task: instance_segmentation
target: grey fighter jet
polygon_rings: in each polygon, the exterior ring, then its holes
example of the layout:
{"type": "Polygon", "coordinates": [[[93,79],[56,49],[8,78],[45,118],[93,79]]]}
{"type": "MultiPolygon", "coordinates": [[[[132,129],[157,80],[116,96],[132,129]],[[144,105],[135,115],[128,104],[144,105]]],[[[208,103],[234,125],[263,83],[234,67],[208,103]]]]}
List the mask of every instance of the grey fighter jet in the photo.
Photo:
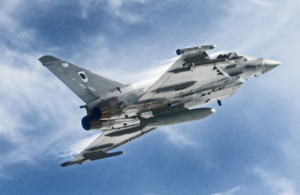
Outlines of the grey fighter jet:
{"type": "Polygon", "coordinates": [[[109,79],[55,57],[47,55],[40,58],[40,62],[46,67],[86,103],[80,107],[86,109],[87,115],[82,118],[82,125],[85,130],[97,130],[101,129],[102,134],[72,160],[61,165],[64,167],[122,154],[124,152],[117,152],[109,153],[107,152],[119,146],[135,139],[159,127],[173,125],[205,118],[213,114],[216,110],[209,108],[198,108],[216,102],[221,106],[221,101],[233,95],[243,84],[246,79],[256,77],[269,71],[278,66],[281,62],[259,58],[255,58],[242,55],[232,52],[226,52],[209,55],[205,51],[215,49],[215,45],[207,45],[205,46],[182,49],[178,49],[176,52],[180,57],[151,87],[135,89],[130,85],[125,85],[109,79]]]}

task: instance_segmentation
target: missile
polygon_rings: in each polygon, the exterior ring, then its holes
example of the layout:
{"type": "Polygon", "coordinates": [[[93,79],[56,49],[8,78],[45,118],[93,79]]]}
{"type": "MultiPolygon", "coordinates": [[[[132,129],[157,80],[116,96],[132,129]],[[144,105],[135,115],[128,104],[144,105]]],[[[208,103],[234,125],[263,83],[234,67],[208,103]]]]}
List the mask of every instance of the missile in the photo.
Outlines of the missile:
{"type": "Polygon", "coordinates": [[[187,109],[183,111],[175,112],[171,114],[165,114],[160,116],[156,116],[152,118],[146,119],[142,121],[143,125],[144,125],[148,127],[155,127],[168,126],[183,123],[198,120],[205,118],[212,115],[215,111],[214,109],[210,108],[198,108],[200,109],[187,110],[187,109]]]}
{"type": "Polygon", "coordinates": [[[107,153],[100,151],[98,152],[96,152],[84,154],[83,155],[85,159],[85,160],[89,160],[87,159],[91,160],[91,161],[100,159],[110,157],[119,155],[125,153],[121,151],[112,153],[107,153]]]}
{"type": "Polygon", "coordinates": [[[217,46],[213,45],[205,45],[203,46],[195,47],[180,49],[176,50],[176,54],[179,55],[184,54],[197,52],[201,51],[205,51],[214,49],[217,46]]]}

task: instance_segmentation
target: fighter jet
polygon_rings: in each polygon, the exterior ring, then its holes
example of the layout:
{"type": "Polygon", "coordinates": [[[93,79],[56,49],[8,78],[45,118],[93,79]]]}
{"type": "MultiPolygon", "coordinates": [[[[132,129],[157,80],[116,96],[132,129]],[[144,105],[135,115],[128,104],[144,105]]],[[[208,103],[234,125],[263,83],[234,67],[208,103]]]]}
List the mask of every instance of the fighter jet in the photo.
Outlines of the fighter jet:
{"type": "Polygon", "coordinates": [[[73,64],[49,55],[42,57],[38,60],[85,102],[85,105],[79,107],[86,109],[87,115],[82,118],[82,127],[86,130],[101,130],[102,134],[72,160],[61,165],[64,167],[83,163],[95,160],[123,154],[121,151],[110,153],[108,151],[148,133],[159,127],[173,125],[192,121],[199,120],[212,115],[216,110],[202,107],[216,102],[221,106],[221,101],[231,96],[236,93],[247,79],[259,76],[268,72],[278,66],[281,62],[260,58],[256,58],[238,54],[234,52],[225,52],[208,55],[205,51],[214,49],[215,45],[206,45],[204,46],[180,49],[175,52],[180,56],[174,64],[155,82],[149,87],[145,88],[135,88],[130,85],[125,85],[99,75],[73,64]]]}

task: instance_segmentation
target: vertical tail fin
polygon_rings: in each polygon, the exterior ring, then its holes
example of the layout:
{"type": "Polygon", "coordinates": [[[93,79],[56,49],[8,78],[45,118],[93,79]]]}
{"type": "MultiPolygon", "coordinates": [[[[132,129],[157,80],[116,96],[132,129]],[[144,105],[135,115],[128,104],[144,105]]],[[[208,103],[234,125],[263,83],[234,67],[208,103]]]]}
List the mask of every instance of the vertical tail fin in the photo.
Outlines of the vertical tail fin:
{"type": "Polygon", "coordinates": [[[47,55],[40,58],[39,57],[39,61],[46,67],[66,85],[87,104],[96,100],[110,93],[112,89],[119,89],[125,85],[122,84],[104,77],[94,73],[90,71],[57,58],[49,55],[47,55]]]}

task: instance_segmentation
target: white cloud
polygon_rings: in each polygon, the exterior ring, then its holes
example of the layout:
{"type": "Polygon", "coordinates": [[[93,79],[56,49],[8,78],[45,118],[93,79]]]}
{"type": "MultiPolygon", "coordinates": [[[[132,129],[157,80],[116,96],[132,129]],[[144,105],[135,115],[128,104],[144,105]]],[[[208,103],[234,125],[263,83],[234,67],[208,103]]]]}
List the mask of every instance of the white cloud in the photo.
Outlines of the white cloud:
{"type": "MultiPolygon", "coordinates": [[[[80,152],[96,138],[101,133],[96,131],[92,135],[81,129],[80,120],[85,114],[84,110],[81,110],[77,107],[83,102],[74,94],[37,60],[43,55],[38,52],[33,53],[26,53],[16,50],[12,50],[3,44],[0,48],[2,54],[0,64],[2,75],[0,79],[1,84],[0,89],[1,96],[0,109],[0,131],[1,139],[5,140],[10,147],[0,155],[2,160],[0,164],[0,178],[7,179],[11,179],[15,176],[13,172],[7,172],[6,168],[22,163],[26,165],[30,165],[42,168],[41,162],[49,157],[58,164],[64,161],[70,160],[80,152]]],[[[171,64],[174,59],[169,60],[157,63],[164,66],[156,67],[136,73],[123,71],[121,75],[128,75],[120,78],[125,80],[128,76],[134,81],[141,80],[137,87],[148,85],[160,76],[171,64]]],[[[110,52],[103,47],[97,48],[97,40],[86,53],[97,56],[97,51],[102,50],[108,53],[110,52]]],[[[97,58],[92,58],[85,63],[98,64],[97,58]]],[[[115,72],[103,72],[108,76],[117,74],[115,72]]],[[[80,58],[80,56],[74,54],[73,59],[80,58]]],[[[100,38],[100,42],[106,41],[100,38]]],[[[54,48],[48,48],[49,52],[54,48]]]]}
{"type": "MultiPolygon", "coordinates": [[[[281,50],[289,51],[292,48],[285,44],[291,40],[287,33],[291,36],[296,36],[294,28],[299,28],[296,20],[292,20],[298,16],[299,2],[293,1],[277,1],[277,3],[269,7],[261,6],[262,7],[251,6],[251,2],[233,0],[226,6],[228,17],[221,18],[215,25],[216,27],[214,32],[217,32],[209,35],[209,41],[207,41],[223,47],[221,49],[227,48],[231,51],[233,49],[238,52],[251,52],[259,54],[263,56],[253,56],[256,57],[265,57],[281,50]],[[281,49],[277,48],[278,43],[285,43],[281,49]]],[[[259,0],[255,2],[265,2],[259,0]]]]}
{"type": "Polygon", "coordinates": [[[160,131],[164,132],[168,137],[168,141],[173,144],[180,148],[186,147],[189,146],[199,146],[200,143],[198,143],[187,137],[187,136],[186,132],[183,132],[176,129],[177,128],[173,126],[171,127],[166,127],[160,128],[160,131]]]}
{"type": "Polygon", "coordinates": [[[99,131],[94,133],[97,133],[93,135],[86,138],[75,140],[76,141],[72,140],[73,141],[69,142],[63,147],[57,150],[57,154],[59,159],[63,159],[65,161],[69,161],[71,160],[81,152],[99,136],[100,136],[99,131]]]}
{"type": "Polygon", "coordinates": [[[237,194],[235,193],[239,191],[244,187],[240,185],[238,186],[237,186],[225,192],[219,193],[215,193],[211,195],[232,195],[237,194]]]}
{"type": "Polygon", "coordinates": [[[254,173],[258,175],[261,178],[264,185],[266,187],[271,190],[272,194],[281,195],[298,195],[300,194],[296,191],[294,182],[286,178],[281,176],[277,173],[272,171],[270,171],[257,167],[255,168],[254,169],[254,173]]]}
{"type": "Polygon", "coordinates": [[[109,4],[110,7],[114,9],[117,9],[118,8],[123,4],[123,0],[108,0],[109,4]]]}
{"type": "Polygon", "coordinates": [[[136,71],[131,71],[130,63],[137,60],[131,58],[126,52],[121,54],[114,51],[108,49],[109,44],[106,39],[104,35],[98,33],[98,35],[86,38],[83,40],[88,47],[84,49],[84,53],[80,50],[73,54],[69,62],[72,62],[88,69],[96,73],[125,84],[134,83],[137,88],[151,85],[179,58],[177,57],[167,59],[160,61],[155,61],[151,64],[147,64],[148,67],[144,66],[144,64],[140,64],[136,71]],[[110,64],[110,66],[104,65],[106,64],[110,64]],[[101,65],[103,66],[98,66],[98,64],[101,65]]]}
{"type": "Polygon", "coordinates": [[[18,48],[24,48],[28,49],[28,43],[30,43],[34,41],[36,36],[36,32],[32,29],[28,28],[26,28],[18,21],[17,16],[19,12],[18,10],[21,6],[23,11],[28,7],[23,5],[27,3],[24,1],[18,0],[14,0],[12,1],[1,1],[0,18],[0,32],[1,30],[0,41],[2,38],[1,44],[3,44],[3,40],[8,41],[18,48]]]}
{"type": "MultiPolygon", "coordinates": [[[[0,46],[1,55],[0,58],[0,66],[2,74],[0,78],[1,85],[0,88],[1,97],[0,110],[0,132],[1,138],[11,146],[4,152],[0,156],[3,159],[0,164],[0,177],[5,178],[11,178],[11,175],[4,169],[19,163],[23,163],[41,167],[40,163],[50,155],[52,159],[59,161],[64,160],[70,160],[98,136],[99,132],[92,136],[80,128],[80,118],[85,115],[84,111],[78,109],[78,105],[82,104],[82,102],[44,67],[39,63],[38,58],[47,53],[57,52],[57,48],[47,48],[43,53],[29,49],[26,53],[21,49],[29,48],[32,41],[37,41],[35,35],[35,31],[22,26],[19,20],[13,13],[22,6],[24,2],[20,1],[13,1],[13,5],[6,3],[2,3],[3,9],[0,10],[2,29],[2,40],[14,41],[15,49],[9,48],[5,43],[0,46]],[[73,133],[77,129],[80,133],[73,133]],[[64,141],[68,136],[68,142],[64,141]]],[[[90,37],[84,40],[88,44],[84,54],[80,51],[72,56],[75,63],[80,61],[93,67],[97,64],[105,63],[105,60],[115,58],[107,48],[105,36],[100,35],[95,37],[90,37]]],[[[137,87],[148,85],[155,81],[171,64],[176,59],[171,59],[157,64],[164,66],[155,67],[149,70],[141,71],[138,73],[130,71],[126,72],[123,71],[118,74],[119,79],[128,81],[129,76],[133,81],[142,81],[137,83],[137,87]]],[[[116,77],[116,70],[111,70],[106,72],[97,71],[106,76],[116,77]]],[[[116,2],[111,1],[111,9],[119,9],[121,5],[116,2]]],[[[134,2],[143,3],[143,1],[132,1],[134,2]]]]}
{"type": "Polygon", "coordinates": [[[8,180],[15,180],[13,178],[9,176],[4,174],[0,174],[0,178],[2,178],[8,180]]]}
{"type": "Polygon", "coordinates": [[[299,154],[300,154],[299,136],[298,134],[297,136],[289,138],[286,138],[280,145],[283,152],[286,158],[292,161],[293,162],[299,162],[300,158],[299,154]]]}
{"type": "Polygon", "coordinates": [[[82,12],[81,15],[84,19],[88,19],[88,15],[91,8],[92,7],[96,5],[97,5],[97,1],[93,0],[83,0],[79,1],[81,8],[82,12]]]}
{"type": "Polygon", "coordinates": [[[132,24],[143,21],[143,15],[137,12],[139,10],[131,10],[129,11],[124,8],[128,5],[133,4],[143,4],[146,2],[143,0],[109,0],[102,2],[104,1],[94,0],[82,0],[80,1],[79,1],[82,7],[82,17],[87,19],[90,12],[94,11],[96,7],[98,10],[102,9],[106,10],[107,13],[113,17],[123,21],[124,22],[130,24],[132,24]]]}
{"type": "Polygon", "coordinates": [[[257,0],[249,0],[261,6],[270,6],[276,3],[271,1],[257,0]]]}
{"type": "MultiPolygon", "coordinates": [[[[80,119],[85,113],[77,108],[82,102],[45,68],[36,59],[43,55],[39,52],[27,53],[13,50],[2,45],[0,49],[1,53],[1,61],[0,66],[3,74],[0,78],[1,85],[0,90],[1,95],[0,112],[0,135],[11,147],[0,155],[3,160],[0,164],[0,172],[19,163],[24,163],[36,166],[47,157],[42,154],[57,156],[57,164],[62,160],[70,160],[98,135],[92,136],[80,128],[80,119]],[[32,116],[37,113],[37,118],[30,119],[34,122],[29,122],[23,116],[32,116]],[[47,129],[43,128],[43,123],[50,126],[47,129]]],[[[244,52],[252,52],[264,56],[272,56],[294,59],[292,64],[286,64],[286,67],[297,65],[298,45],[298,34],[290,31],[299,32],[298,20],[293,19],[298,17],[298,7],[287,1],[284,9],[280,9],[278,2],[270,7],[263,5],[261,9],[249,6],[243,2],[235,1],[228,9],[229,15],[216,21],[215,26],[220,28],[214,30],[205,41],[218,44],[222,50],[226,49],[244,52]]],[[[142,86],[154,82],[170,65],[173,61],[153,65],[155,68],[145,70],[142,66],[138,72],[134,72],[129,68],[113,70],[96,64],[108,64],[109,60],[114,60],[122,63],[125,57],[113,52],[108,49],[109,44],[101,33],[97,36],[86,38],[83,42],[89,43],[71,57],[73,63],[96,68],[92,71],[120,81],[129,82],[141,81],[137,84],[142,86]]],[[[24,28],[12,13],[23,5],[20,1],[13,1],[17,3],[12,6],[4,5],[0,11],[1,32],[7,40],[12,40],[17,47],[27,48],[32,41],[36,41],[35,30],[24,28]]],[[[298,71],[290,71],[288,67],[283,74],[279,74],[272,79],[259,85],[268,90],[273,90],[278,98],[278,89],[284,89],[286,85],[293,90],[288,91],[299,91],[294,85],[290,85],[291,79],[293,84],[297,83],[298,71]],[[277,79],[287,77],[283,75],[289,75],[289,79],[277,79]]],[[[114,18],[127,20],[123,22],[130,24],[145,20],[142,13],[130,13],[124,9],[126,1],[110,1],[105,8],[114,18]]],[[[272,189],[271,183],[281,186],[273,190],[281,194],[295,193],[294,183],[289,180],[258,169],[256,171],[264,181],[265,185],[272,189]]],[[[171,143],[178,147],[200,146],[198,142],[186,132],[177,130],[176,127],[161,128],[171,143]]],[[[287,157],[294,161],[299,159],[299,142],[295,138],[292,142],[288,139],[282,143],[282,147],[287,157]]],[[[81,1],[83,5],[83,17],[88,18],[90,10],[98,6],[97,1],[81,1]]],[[[235,194],[242,188],[238,186],[230,190],[219,194],[235,194]]],[[[287,105],[293,105],[296,111],[299,106],[290,98],[287,105]]],[[[140,49],[145,47],[147,42],[134,42],[142,46],[134,46],[140,49]]],[[[129,55],[128,58],[139,58],[139,53],[137,48],[136,55],[129,55]]],[[[194,37],[185,37],[190,40],[190,45],[196,42],[194,37]]],[[[5,178],[13,178],[4,172],[0,177],[5,178]]],[[[144,1],[128,1],[132,3],[147,3],[144,1]]],[[[211,161],[206,161],[209,166],[216,166],[211,161]]],[[[147,45],[149,51],[156,45],[147,45]]],[[[147,63],[147,59],[142,59],[139,63],[147,63]]],[[[170,33],[170,39],[180,42],[183,40],[173,39],[170,33]]],[[[130,65],[127,60],[123,65],[130,65]]],[[[255,2],[265,3],[267,1],[259,1],[255,2]]],[[[285,93],[281,96],[286,98],[285,93]]],[[[297,133],[292,136],[299,136],[297,133]]]]}
{"type": "MultiPolygon", "coordinates": [[[[1,159],[0,168],[0,177],[8,179],[13,177],[14,173],[6,171],[8,167],[21,163],[29,164],[40,167],[39,163],[51,154],[53,146],[63,139],[71,132],[72,128],[78,128],[76,124],[78,119],[73,114],[80,115],[76,105],[81,101],[75,96],[57,79],[42,66],[38,60],[43,54],[38,51],[33,51],[30,44],[36,41],[35,31],[21,24],[20,19],[17,14],[21,6],[23,10],[29,9],[25,1],[10,1],[8,2],[1,2],[0,16],[0,29],[1,33],[0,40],[1,44],[0,49],[1,54],[0,59],[1,76],[0,79],[1,84],[0,89],[1,96],[0,109],[0,136],[3,146],[3,150],[0,155],[1,159]],[[51,121],[61,121],[56,124],[51,121]],[[47,154],[43,155],[46,150],[47,154]],[[69,101],[61,101],[67,99],[69,101]]],[[[55,48],[49,48],[48,51],[55,50],[55,48]]],[[[74,139],[74,134],[70,139],[74,139]]]]}
{"type": "Polygon", "coordinates": [[[110,13],[114,13],[118,18],[127,23],[131,24],[144,21],[143,20],[143,16],[136,11],[138,10],[134,10],[128,11],[122,8],[125,6],[131,4],[143,4],[146,2],[143,0],[108,0],[109,9],[108,12],[110,13]]]}
{"type": "MultiPolygon", "coordinates": [[[[78,101],[72,97],[69,98],[68,92],[61,90],[58,96],[57,92],[62,86],[58,81],[52,80],[55,77],[50,77],[46,74],[46,68],[39,63],[37,56],[11,50],[2,45],[0,49],[2,52],[0,66],[2,73],[0,80],[1,84],[0,89],[1,96],[0,111],[0,131],[1,139],[10,147],[1,153],[0,172],[4,171],[3,175],[7,175],[4,168],[15,164],[23,162],[35,165],[38,165],[43,153],[47,150],[52,151],[48,148],[64,137],[68,131],[62,132],[61,129],[67,129],[67,124],[62,121],[62,125],[56,124],[51,124],[51,120],[57,121],[67,117],[71,111],[70,105],[67,101],[60,101],[67,98],[71,104],[78,101]],[[50,128],[45,128],[46,125],[50,128]],[[61,98],[60,100],[56,98],[61,98]]],[[[70,116],[66,121],[70,119],[74,121],[74,116],[70,116]]],[[[73,123],[68,124],[71,129],[73,123]]],[[[74,110],[75,113],[79,112],[74,110]]]]}
{"type": "Polygon", "coordinates": [[[134,73],[135,72],[128,73],[124,75],[125,77],[123,78],[122,76],[120,79],[128,82],[134,83],[134,85],[138,88],[145,87],[143,86],[148,86],[152,84],[161,76],[166,72],[175,61],[177,58],[178,57],[167,60],[165,60],[159,63],[160,65],[152,67],[152,68],[140,71],[139,72],[138,74],[134,73]]]}

